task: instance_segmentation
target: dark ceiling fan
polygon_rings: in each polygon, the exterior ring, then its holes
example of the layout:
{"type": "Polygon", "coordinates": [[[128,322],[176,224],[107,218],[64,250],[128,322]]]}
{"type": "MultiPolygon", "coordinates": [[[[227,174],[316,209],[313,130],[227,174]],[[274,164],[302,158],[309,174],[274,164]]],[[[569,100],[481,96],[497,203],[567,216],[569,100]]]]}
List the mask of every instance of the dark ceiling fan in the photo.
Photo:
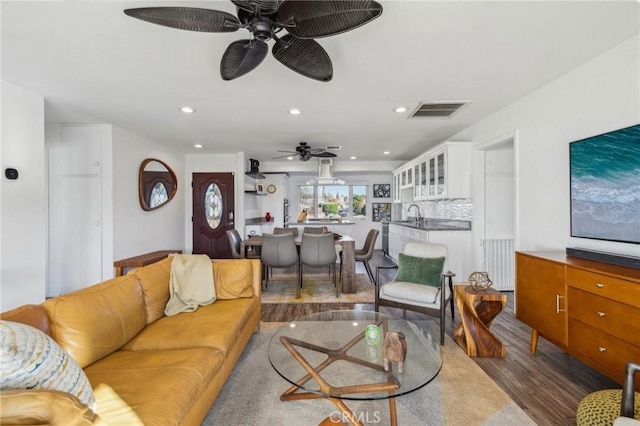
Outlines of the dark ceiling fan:
{"type": "Polygon", "coordinates": [[[252,35],[252,39],[234,41],[228,46],[221,60],[220,70],[223,80],[233,80],[255,69],[266,57],[268,50],[267,41],[273,38],[275,42],[272,51],[273,56],[285,66],[307,77],[321,81],[331,81],[333,73],[332,63],[326,51],[313,39],[339,34],[359,27],[378,17],[382,12],[382,6],[374,0],[231,0],[237,7],[237,18],[226,12],[208,9],[184,7],[154,7],[127,9],[123,12],[132,17],[152,23],[178,29],[205,32],[232,32],[245,27],[252,35]],[[284,29],[289,33],[279,37],[275,35],[284,29]]]}
{"type": "Polygon", "coordinates": [[[300,142],[294,151],[278,150],[278,152],[288,153],[284,155],[272,158],[273,159],[279,159],[284,158],[295,155],[298,155],[301,161],[307,161],[313,157],[328,158],[332,158],[338,156],[334,153],[330,152],[325,149],[321,148],[313,148],[308,145],[307,142],[300,142]]]}

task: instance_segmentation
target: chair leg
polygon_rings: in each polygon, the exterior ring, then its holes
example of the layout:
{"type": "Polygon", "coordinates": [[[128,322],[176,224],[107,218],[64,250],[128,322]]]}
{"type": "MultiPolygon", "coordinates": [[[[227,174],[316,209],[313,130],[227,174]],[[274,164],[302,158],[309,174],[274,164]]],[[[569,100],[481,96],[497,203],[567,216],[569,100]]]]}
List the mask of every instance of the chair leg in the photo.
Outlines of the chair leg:
{"type": "Polygon", "coordinates": [[[297,289],[297,298],[301,298],[300,297],[302,285],[302,265],[299,261],[298,263],[297,272],[298,285],[296,291],[297,289]]]}
{"type": "Polygon", "coordinates": [[[337,299],[339,297],[339,293],[337,288],[337,284],[336,277],[337,276],[336,271],[336,267],[335,262],[332,266],[333,272],[333,280],[334,286],[336,290],[336,295],[337,299]]]}
{"type": "Polygon", "coordinates": [[[450,295],[451,293],[450,300],[450,304],[452,321],[455,321],[454,312],[454,295],[453,290],[452,279],[453,278],[449,277],[449,281],[450,295]]]}
{"type": "Polygon", "coordinates": [[[367,272],[368,275],[371,282],[371,283],[375,285],[375,282],[373,274],[368,260],[364,260],[363,263],[367,272]]]}

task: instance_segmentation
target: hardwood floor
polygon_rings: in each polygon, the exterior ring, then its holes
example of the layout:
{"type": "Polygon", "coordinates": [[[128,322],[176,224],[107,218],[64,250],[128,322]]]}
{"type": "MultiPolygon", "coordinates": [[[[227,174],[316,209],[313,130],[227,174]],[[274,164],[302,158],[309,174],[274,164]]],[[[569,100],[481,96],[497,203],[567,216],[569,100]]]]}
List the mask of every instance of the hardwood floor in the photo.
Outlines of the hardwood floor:
{"type": "MultiPolygon", "coordinates": [[[[529,351],[531,329],[515,318],[513,292],[508,292],[508,304],[504,311],[500,313],[491,325],[491,329],[507,347],[507,358],[472,358],[538,425],[576,425],[575,414],[580,400],[587,394],[595,390],[622,387],[541,338],[539,342],[536,355],[532,356],[529,351]]],[[[342,304],[262,304],[262,320],[266,322],[279,321],[290,321],[298,317],[321,311],[343,309],[374,310],[373,304],[346,305],[342,304]]],[[[378,250],[371,263],[373,268],[378,265],[390,263],[378,250]]],[[[449,312],[446,326],[447,334],[452,337],[454,329],[460,318],[456,312],[456,323],[452,325],[449,312]]],[[[426,318],[421,314],[407,311],[407,320],[418,320],[426,318]]],[[[400,310],[382,307],[381,312],[399,316],[403,315],[400,310]]],[[[394,271],[386,271],[385,280],[391,279],[394,271]]]]}

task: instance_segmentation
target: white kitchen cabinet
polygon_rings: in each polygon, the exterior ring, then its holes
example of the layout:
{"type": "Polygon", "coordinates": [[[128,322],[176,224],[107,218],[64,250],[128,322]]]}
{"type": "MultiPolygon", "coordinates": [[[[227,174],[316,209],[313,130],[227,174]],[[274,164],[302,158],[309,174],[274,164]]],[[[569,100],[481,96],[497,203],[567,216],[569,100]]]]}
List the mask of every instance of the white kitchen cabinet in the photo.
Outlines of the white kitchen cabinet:
{"type": "Polygon", "coordinates": [[[472,240],[470,231],[429,231],[428,243],[445,244],[448,248],[448,260],[447,258],[448,269],[456,274],[453,281],[457,283],[464,283],[468,282],[468,278],[472,271],[473,258],[472,257],[472,240]]]}
{"type": "Polygon", "coordinates": [[[413,188],[414,184],[413,175],[413,163],[410,163],[402,167],[401,172],[401,189],[413,188]]]}
{"type": "Polygon", "coordinates": [[[413,197],[414,201],[428,200],[428,187],[427,183],[428,177],[428,164],[429,158],[426,156],[424,156],[419,158],[414,166],[414,186],[413,197]]]}
{"type": "Polygon", "coordinates": [[[448,249],[448,257],[447,261],[448,269],[457,274],[453,282],[460,283],[465,283],[472,272],[471,268],[472,262],[471,232],[458,230],[454,231],[429,231],[390,223],[389,228],[389,257],[397,263],[399,254],[409,242],[437,243],[446,245],[448,249]]]}
{"type": "Polygon", "coordinates": [[[401,171],[394,171],[393,176],[392,187],[393,185],[393,196],[392,194],[393,199],[392,199],[394,203],[401,203],[402,201],[401,190],[401,175],[402,175],[401,171]]]}
{"type": "Polygon", "coordinates": [[[448,142],[442,147],[427,155],[427,161],[426,165],[427,173],[427,199],[443,199],[466,198],[470,198],[471,147],[471,143],[467,142],[448,142]]]}

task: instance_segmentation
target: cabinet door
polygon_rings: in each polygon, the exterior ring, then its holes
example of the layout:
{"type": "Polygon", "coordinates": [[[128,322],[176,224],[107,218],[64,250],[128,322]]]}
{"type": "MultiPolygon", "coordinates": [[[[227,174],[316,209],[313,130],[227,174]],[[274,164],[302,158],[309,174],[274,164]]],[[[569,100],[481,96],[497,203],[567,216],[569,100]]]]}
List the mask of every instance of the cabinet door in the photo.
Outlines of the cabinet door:
{"type": "Polygon", "coordinates": [[[402,201],[401,198],[401,174],[402,173],[398,172],[393,174],[393,201],[394,203],[398,203],[402,201]]]}
{"type": "Polygon", "coordinates": [[[421,187],[419,183],[420,181],[420,163],[419,163],[414,166],[414,173],[413,173],[415,181],[414,186],[414,200],[418,200],[421,199],[421,187]]]}
{"type": "Polygon", "coordinates": [[[516,318],[535,329],[544,337],[553,343],[562,347],[567,347],[567,325],[565,271],[565,266],[562,264],[528,255],[516,253],[516,318]]]}
{"type": "Polygon", "coordinates": [[[428,198],[434,198],[436,195],[436,158],[431,156],[428,160],[428,198]]]}
{"type": "Polygon", "coordinates": [[[436,159],[437,188],[437,197],[441,198],[448,194],[446,194],[446,180],[447,172],[445,164],[446,164],[446,151],[437,154],[436,159]]]}
{"type": "MultiPolygon", "coordinates": [[[[423,200],[428,198],[427,172],[428,159],[426,158],[420,161],[420,179],[419,183],[421,188],[421,199],[423,200]]],[[[418,184],[418,182],[415,183],[418,184]]]]}

